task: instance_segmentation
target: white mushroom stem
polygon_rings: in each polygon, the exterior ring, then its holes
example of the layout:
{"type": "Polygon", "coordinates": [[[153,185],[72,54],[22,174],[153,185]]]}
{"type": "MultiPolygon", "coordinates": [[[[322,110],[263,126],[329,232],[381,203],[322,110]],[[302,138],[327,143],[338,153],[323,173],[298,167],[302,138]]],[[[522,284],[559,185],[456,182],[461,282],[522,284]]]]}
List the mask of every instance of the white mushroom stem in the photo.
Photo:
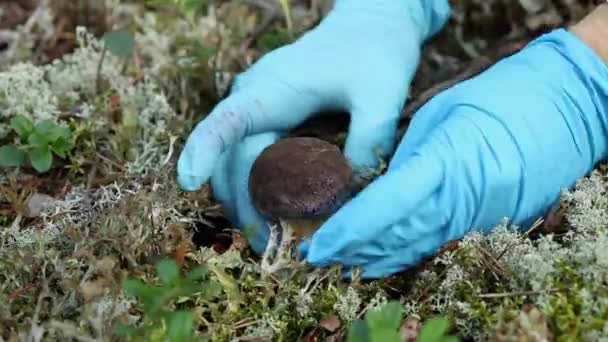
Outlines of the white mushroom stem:
{"type": "Polygon", "coordinates": [[[292,263],[292,250],[293,242],[296,238],[294,230],[289,223],[283,220],[280,220],[280,224],[282,231],[281,237],[277,244],[277,236],[279,232],[276,225],[270,225],[270,236],[264,253],[262,258],[261,265],[262,271],[269,274],[275,273],[292,263]]]}

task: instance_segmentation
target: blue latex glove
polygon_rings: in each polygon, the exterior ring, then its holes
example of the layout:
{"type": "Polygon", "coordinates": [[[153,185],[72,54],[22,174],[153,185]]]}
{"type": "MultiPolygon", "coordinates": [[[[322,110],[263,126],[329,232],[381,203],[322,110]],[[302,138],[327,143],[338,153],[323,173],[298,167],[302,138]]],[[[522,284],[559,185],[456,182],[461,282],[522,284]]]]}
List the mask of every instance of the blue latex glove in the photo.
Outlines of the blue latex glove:
{"type": "Polygon", "coordinates": [[[447,0],[387,0],[365,1],[337,0],[329,15],[315,28],[293,43],[267,54],[245,72],[236,78],[230,96],[217,105],[207,118],[200,122],[190,136],[178,162],[178,181],[183,190],[196,191],[213,174],[212,184],[215,195],[224,205],[232,222],[239,227],[254,225],[248,237],[255,251],[260,252],[265,244],[268,229],[250,203],[246,185],[250,166],[261,150],[288,130],[297,126],[316,113],[323,111],[342,110],[351,113],[351,122],[344,152],[357,170],[377,167],[378,155],[387,156],[393,152],[397,121],[411,81],[419,62],[421,45],[444,25],[449,17],[450,10],[447,0]]]}
{"type": "Polygon", "coordinates": [[[315,266],[335,263],[363,268],[363,277],[381,277],[401,270],[434,253],[449,240],[462,238],[469,231],[489,231],[505,217],[524,229],[544,214],[559,197],[561,190],[572,186],[606,156],[607,139],[608,69],[601,59],[575,35],[561,29],[538,38],[517,54],[501,61],[477,77],[459,84],[437,95],[416,114],[385,175],[373,182],[326,222],[313,236],[306,259],[315,266]]]}

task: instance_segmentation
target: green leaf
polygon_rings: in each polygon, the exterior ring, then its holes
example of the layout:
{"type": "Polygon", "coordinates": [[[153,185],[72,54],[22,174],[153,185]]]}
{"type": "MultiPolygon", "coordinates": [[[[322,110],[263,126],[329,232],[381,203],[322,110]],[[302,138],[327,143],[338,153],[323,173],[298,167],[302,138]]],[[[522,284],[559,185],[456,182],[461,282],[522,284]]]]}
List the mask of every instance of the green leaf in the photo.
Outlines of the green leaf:
{"type": "Polygon", "coordinates": [[[53,142],[61,138],[68,140],[71,138],[71,132],[69,128],[57,124],[51,120],[43,120],[35,125],[33,133],[45,138],[43,139],[47,142],[53,142]]]}
{"type": "Polygon", "coordinates": [[[103,39],[108,50],[114,54],[120,57],[125,57],[129,55],[132,51],[135,43],[133,34],[129,31],[124,29],[122,30],[117,30],[108,32],[103,35],[102,39],[103,39]]]}
{"type": "Polygon", "coordinates": [[[149,289],[149,286],[142,281],[138,279],[125,279],[122,284],[123,290],[129,295],[139,297],[143,297],[149,289]]]}
{"type": "Polygon", "coordinates": [[[402,318],[402,308],[401,304],[397,301],[392,301],[377,310],[371,310],[366,313],[365,319],[369,326],[372,331],[379,330],[395,331],[399,329],[402,318]]]}
{"type": "Polygon", "coordinates": [[[398,331],[388,330],[376,330],[378,331],[371,330],[370,333],[369,341],[372,342],[401,342],[402,340],[398,331]]]}
{"type": "Polygon", "coordinates": [[[262,34],[257,40],[257,47],[265,51],[269,51],[274,50],[289,43],[293,41],[288,32],[282,28],[278,27],[262,34]]]}
{"type": "Polygon", "coordinates": [[[184,0],[183,4],[182,5],[182,10],[187,13],[196,13],[203,12],[207,4],[207,0],[184,0]]]}
{"type": "Polygon", "coordinates": [[[136,279],[127,279],[123,281],[123,290],[128,294],[137,297],[142,303],[146,309],[146,310],[150,310],[159,306],[166,299],[163,295],[168,289],[161,287],[154,287],[147,284],[140,280],[136,279]]]}
{"type": "Polygon", "coordinates": [[[438,317],[429,320],[424,324],[420,332],[419,337],[420,342],[439,342],[446,332],[448,331],[450,324],[448,319],[444,317],[438,317]]]}
{"type": "Polygon", "coordinates": [[[155,7],[160,6],[173,6],[174,4],[174,0],[146,0],[145,2],[147,6],[155,7]]]}
{"type": "Polygon", "coordinates": [[[5,145],[0,148],[0,166],[5,167],[19,167],[24,163],[25,159],[25,153],[13,145],[5,145]]]}
{"type": "Polygon", "coordinates": [[[26,139],[27,137],[32,131],[34,127],[32,122],[26,117],[21,115],[19,115],[12,118],[11,117],[10,124],[11,126],[17,133],[22,139],[26,139]]]}
{"type": "Polygon", "coordinates": [[[47,171],[51,168],[52,162],[53,157],[50,149],[46,145],[41,147],[37,147],[31,150],[29,154],[31,164],[34,169],[39,172],[43,173],[47,171]]]}
{"type": "Polygon", "coordinates": [[[28,143],[32,146],[38,148],[48,147],[49,142],[48,138],[49,136],[48,134],[44,135],[39,133],[35,130],[34,133],[30,134],[28,138],[28,143]]]}
{"type": "Polygon", "coordinates": [[[167,259],[160,262],[156,265],[156,271],[159,277],[160,277],[164,284],[170,284],[179,278],[179,268],[176,262],[170,259],[167,259]]]}
{"type": "Polygon", "coordinates": [[[347,342],[369,342],[369,329],[365,321],[359,319],[352,321],[350,326],[348,332],[347,342]]]}
{"type": "Polygon", "coordinates": [[[202,62],[206,62],[217,53],[216,49],[203,45],[200,41],[196,40],[195,40],[190,43],[191,47],[190,54],[198,60],[198,61],[202,62]]]}
{"type": "Polygon", "coordinates": [[[65,158],[66,154],[72,147],[72,146],[71,142],[67,140],[62,137],[59,138],[59,139],[54,142],[51,146],[51,148],[56,154],[62,158],[65,158]]]}
{"type": "Polygon", "coordinates": [[[49,140],[52,142],[56,141],[60,139],[70,140],[71,136],[71,132],[69,128],[67,127],[56,125],[58,126],[56,126],[50,130],[49,135],[50,135],[49,140]]]}
{"type": "Polygon", "coordinates": [[[169,314],[167,318],[167,333],[170,341],[176,342],[187,341],[191,341],[193,329],[194,318],[192,312],[182,311],[177,311],[169,314]]]}
{"type": "Polygon", "coordinates": [[[45,136],[50,135],[53,130],[58,126],[56,123],[49,119],[48,119],[38,122],[34,127],[34,131],[39,134],[45,136]]]}
{"type": "Polygon", "coordinates": [[[114,334],[124,337],[133,335],[138,331],[137,327],[125,324],[122,324],[117,326],[114,330],[114,334]]]}
{"type": "Polygon", "coordinates": [[[458,337],[454,336],[443,336],[440,341],[443,342],[460,342],[460,339],[458,337]]]}
{"type": "Polygon", "coordinates": [[[207,267],[203,266],[198,266],[190,271],[186,277],[186,280],[190,281],[194,281],[203,279],[204,278],[209,274],[209,270],[207,267]]]}
{"type": "Polygon", "coordinates": [[[202,293],[203,297],[207,299],[211,299],[219,297],[223,292],[223,288],[221,284],[218,282],[214,280],[207,280],[200,291],[202,293]]]}

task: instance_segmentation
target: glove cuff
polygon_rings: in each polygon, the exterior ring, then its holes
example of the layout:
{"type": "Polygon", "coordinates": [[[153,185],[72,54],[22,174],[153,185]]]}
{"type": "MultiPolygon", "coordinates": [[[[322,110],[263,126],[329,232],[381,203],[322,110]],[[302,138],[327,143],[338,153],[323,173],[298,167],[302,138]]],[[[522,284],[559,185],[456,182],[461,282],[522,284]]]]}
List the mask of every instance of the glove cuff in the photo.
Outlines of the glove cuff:
{"type": "Polygon", "coordinates": [[[371,1],[367,0],[363,1],[351,0],[335,0],[332,12],[346,12],[350,11],[361,12],[365,12],[383,17],[389,21],[398,22],[406,20],[410,21],[419,29],[418,33],[422,42],[426,41],[442,29],[450,17],[451,10],[450,5],[448,0],[377,0],[371,1]]]}

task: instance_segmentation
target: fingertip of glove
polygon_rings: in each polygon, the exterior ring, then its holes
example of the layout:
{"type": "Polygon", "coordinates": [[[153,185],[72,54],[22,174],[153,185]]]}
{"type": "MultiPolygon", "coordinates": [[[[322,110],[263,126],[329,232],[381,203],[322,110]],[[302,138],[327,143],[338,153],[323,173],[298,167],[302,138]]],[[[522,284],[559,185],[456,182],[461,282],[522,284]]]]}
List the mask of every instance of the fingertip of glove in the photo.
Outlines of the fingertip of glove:
{"type": "Polygon", "coordinates": [[[305,240],[298,245],[298,251],[300,255],[304,258],[306,258],[310,247],[310,242],[309,240],[305,240]]]}
{"type": "Polygon", "coordinates": [[[199,177],[191,176],[186,176],[182,174],[178,174],[177,179],[178,184],[180,188],[182,191],[191,192],[196,191],[200,189],[202,184],[203,183],[199,177]]]}
{"type": "Polygon", "coordinates": [[[312,246],[312,243],[305,244],[307,245],[302,246],[306,253],[301,255],[305,255],[306,261],[310,264],[316,266],[320,266],[324,263],[325,259],[323,255],[319,252],[316,244],[312,246]]]}
{"type": "Polygon", "coordinates": [[[324,242],[327,241],[334,241],[334,239],[329,239],[325,238],[319,239],[318,237],[314,237],[308,244],[304,246],[306,249],[306,261],[310,264],[319,267],[325,266],[335,259],[336,249],[336,245],[332,243],[331,245],[324,242]]]}
{"type": "MultiPolygon", "coordinates": [[[[195,191],[200,189],[210,176],[211,169],[207,167],[194,167],[199,164],[194,164],[190,151],[183,151],[177,164],[177,181],[180,188],[184,191],[195,191]]],[[[208,163],[200,162],[200,165],[205,165],[208,163]]]]}

